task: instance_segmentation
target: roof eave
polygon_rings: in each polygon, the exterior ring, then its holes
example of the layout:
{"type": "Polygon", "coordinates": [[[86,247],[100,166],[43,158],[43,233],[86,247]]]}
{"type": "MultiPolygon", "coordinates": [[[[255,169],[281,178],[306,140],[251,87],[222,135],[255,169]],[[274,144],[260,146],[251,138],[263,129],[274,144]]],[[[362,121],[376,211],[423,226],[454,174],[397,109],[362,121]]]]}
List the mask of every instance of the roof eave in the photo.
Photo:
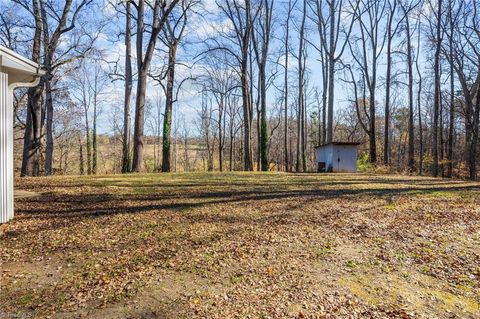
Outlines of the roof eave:
{"type": "Polygon", "coordinates": [[[34,62],[24,57],[5,47],[0,46],[0,67],[11,71],[12,72],[18,72],[31,75],[35,75],[40,76],[46,73],[40,64],[34,62]]]}
{"type": "Polygon", "coordinates": [[[361,144],[360,142],[333,142],[329,143],[326,143],[321,145],[315,146],[315,148],[319,148],[331,145],[336,145],[353,146],[357,146],[361,144]]]}

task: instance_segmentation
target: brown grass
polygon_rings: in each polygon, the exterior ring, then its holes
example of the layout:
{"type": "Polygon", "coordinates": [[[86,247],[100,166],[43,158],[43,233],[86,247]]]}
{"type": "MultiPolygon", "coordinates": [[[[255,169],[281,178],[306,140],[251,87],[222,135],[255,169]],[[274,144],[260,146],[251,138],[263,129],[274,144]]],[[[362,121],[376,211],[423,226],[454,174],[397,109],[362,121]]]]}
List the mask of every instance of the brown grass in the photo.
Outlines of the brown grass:
{"type": "Polygon", "coordinates": [[[34,178],[17,180],[17,189],[42,194],[16,200],[16,219],[0,227],[1,280],[0,308],[4,314],[40,317],[77,318],[347,318],[480,318],[480,184],[428,178],[350,174],[329,175],[265,173],[192,173],[188,174],[152,174],[119,176],[34,178]]]}

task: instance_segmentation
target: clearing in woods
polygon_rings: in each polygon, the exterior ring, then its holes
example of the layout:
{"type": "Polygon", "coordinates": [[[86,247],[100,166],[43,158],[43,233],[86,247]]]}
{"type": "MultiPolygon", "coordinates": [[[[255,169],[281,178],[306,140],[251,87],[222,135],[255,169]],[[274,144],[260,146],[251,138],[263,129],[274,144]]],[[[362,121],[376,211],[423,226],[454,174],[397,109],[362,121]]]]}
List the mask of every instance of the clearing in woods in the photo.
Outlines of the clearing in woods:
{"type": "Polygon", "coordinates": [[[15,181],[19,190],[41,194],[35,197],[27,196],[16,200],[16,219],[0,227],[0,303],[1,315],[64,318],[357,318],[480,318],[480,183],[413,177],[352,174],[212,173],[180,173],[87,177],[22,178],[15,181]]]}

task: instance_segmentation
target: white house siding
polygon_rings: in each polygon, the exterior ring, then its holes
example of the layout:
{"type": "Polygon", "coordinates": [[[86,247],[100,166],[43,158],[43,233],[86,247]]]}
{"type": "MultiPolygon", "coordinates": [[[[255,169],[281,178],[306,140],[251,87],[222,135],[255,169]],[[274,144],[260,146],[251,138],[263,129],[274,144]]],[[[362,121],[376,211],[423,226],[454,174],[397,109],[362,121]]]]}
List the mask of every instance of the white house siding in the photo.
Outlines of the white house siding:
{"type": "Polygon", "coordinates": [[[13,120],[12,93],[9,87],[8,74],[1,69],[0,70],[0,223],[4,223],[13,218],[13,185],[14,181],[13,154],[13,120]]]}

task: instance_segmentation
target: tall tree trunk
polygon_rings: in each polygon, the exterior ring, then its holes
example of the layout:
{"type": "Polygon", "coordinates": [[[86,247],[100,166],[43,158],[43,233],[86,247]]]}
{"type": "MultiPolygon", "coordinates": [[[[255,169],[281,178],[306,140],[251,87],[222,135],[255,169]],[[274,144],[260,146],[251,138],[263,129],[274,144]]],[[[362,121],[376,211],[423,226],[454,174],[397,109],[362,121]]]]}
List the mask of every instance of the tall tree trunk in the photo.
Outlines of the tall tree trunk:
{"type": "Polygon", "coordinates": [[[386,69],[385,106],[385,113],[384,136],[384,151],[383,158],[384,165],[389,165],[390,163],[389,157],[390,153],[390,98],[391,92],[392,52],[392,26],[394,19],[395,15],[396,1],[394,1],[393,8],[389,8],[390,13],[389,13],[387,29],[387,64],[386,69]]]}
{"type": "MultiPolygon", "coordinates": [[[[52,175],[53,163],[54,138],[53,135],[53,112],[54,114],[53,102],[51,84],[51,80],[52,76],[47,71],[47,79],[48,79],[45,83],[45,97],[46,119],[46,143],[45,166],[45,175],[52,175]]],[[[48,71],[52,67],[47,66],[48,71]]]]}
{"type": "Polygon", "coordinates": [[[408,96],[409,106],[408,129],[408,167],[409,173],[413,173],[415,168],[414,149],[414,117],[413,94],[413,71],[412,64],[413,66],[412,47],[411,42],[410,21],[407,13],[406,20],[406,25],[407,35],[406,33],[407,41],[407,54],[408,76],[408,96]]]}
{"type": "Polygon", "coordinates": [[[244,167],[245,171],[253,171],[252,136],[252,120],[253,112],[248,73],[248,65],[249,49],[252,25],[251,12],[251,0],[245,0],[245,11],[246,15],[245,20],[246,25],[243,35],[242,33],[241,64],[241,69],[240,67],[241,75],[242,97],[243,103],[244,131],[244,167]]]}
{"type": "Polygon", "coordinates": [[[144,108],[145,104],[146,84],[146,72],[142,71],[139,74],[137,85],[136,111],[135,115],[134,134],[134,153],[132,167],[132,171],[139,172],[143,170],[143,158],[144,138],[143,134],[144,130],[144,108]]]}
{"type": "Polygon", "coordinates": [[[476,180],[477,176],[477,162],[478,146],[480,119],[480,88],[477,87],[477,90],[475,100],[475,107],[472,115],[473,119],[472,124],[472,131],[470,135],[470,140],[468,144],[469,148],[469,176],[470,180],[476,180]]]}
{"type": "Polygon", "coordinates": [[[322,45],[322,53],[321,51],[322,57],[321,59],[322,63],[322,80],[323,84],[322,93],[322,111],[321,134],[321,139],[320,144],[325,144],[327,139],[327,103],[328,81],[328,72],[327,63],[328,57],[325,53],[322,45]]]}
{"type": "Polygon", "coordinates": [[[454,137],[455,107],[455,75],[453,63],[453,37],[454,27],[452,6],[452,2],[449,0],[449,17],[450,31],[451,35],[449,37],[449,53],[450,75],[450,96],[449,119],[448,142],[447,158],[448,162],[447,173],[447,177],[451,178],[453,173],[453,157],[454,137]]]}
{"type": "Polygon", "coordinates": [[[454,75],[451,70],[450,78],[451,76],[450,91],[450,99],[449,118],[448,141],[447,158],[448,162],[447,173],[447,177],[451,178],[453,173],[453,165],[454,131],[455,116],[454,95],[454,75]]]}
{"type": "Polygon", "coordinates": [[[131,59],[132,59],[131,36],[131,6],[130,1],[126,1],[126,15],[125,38],[125,44],[126,48],[125,55],[125,82],[124,105],[123,137],[122,154],[122,173],[126,173],[131,171],[130,144],[130,107],[132,91],[133,82],[132,69],[132,64],[131,59]]]}
{"type": "Polygon", "coordinates": [[[422,115],[421,110],[421,103],[422,81],[422,76],[419,69],[418,64],[418,59],[416,59],[416,65],[417,71],[419,78],[418,86],[417,99],[417,105],[419,132],[419,143],[420,141],[419,148],[419,174],[423,176],[423,168],[424,154],[423,133],[422,115]]]}
{"type": "Polygon", "coordinates": [[[334,87],[335,65],[335,35],[334,31],[336,26],[335,11],[335,0],[331,0],[329,10],[330,8],[330,32],[329,39],[328,62],[328,108],[327,112],[328,116],[327,127],[327,143],[332,143],[334,138],[333,133],[333,125],[334,93],[334,87]]]}
{"type": "MultiPolygon", "coordinates": [[[[39,161],[41,146],[42,129],[43,125],[42,116],[43,110],[42,99],[44,88],[44,79],[43,76],[38,85],[28,90],[27,117],[24,138],[23,153],[21,171],[21,176],[39,176],[39,161]]],[[[32,51],[32,61],[39,63],[40,61],[40,52],[42,29],[42,24],[39,5],[37,0],[33,0],[32,2],[35,21],[35,30],[32,51]]]]}
{"type": "MultiPolygon", "coordinates": [[[[258,94],[260,107],[259,114],[258,132],[259,136],[259,163],[261,171],[268,171],[269,169],[268,146],[269,136],[267,121],[266,104],[267,90],[266,67],[270,42],[272,9],[273,1],[271,0],[262,0],[260,4],[262,7],[262,13],[257,17],[258,23],[258,31],[254,28],[252,28],[252,42],[256,57],[258,69],[258,94]],[[261,48],[259,47],[259,43],[261,43],[261,48]]],[[[251,25],[254,25],[253,20],[251,25]]]]}
{"type": "Polygon", "coordinates": [[[306,0],[303,0],[303,7],[301,24],[299,32],[298,63],[298,98],[297,105],[298,103],[297,120],[297,145],[296,168],[296,172],[305,171],[304,159],[304,150],[305,152],[304,143],[304,86],[305,82],[304,77],[304,58],[305,54],[304,49],[304,41],[306,14],[307,7],[306,0]]]}
{"type": "Polygon", "coordinates": [[[420,46],[421,40],[421,29],[422,28],[418,27],[417,46],[417,52],[415,61],[415,65],[417,73],[419,80],[418,79],[417,102],[418,121],[419,139],[419,161],[418,166],[420,175],[423,175],[424,150],[423,135],[423,127],[422,120],[421,103],[422,81],[422,74],[419,67],[420,46]]]}
{"type": "MultiPolygon", "coordinates": [[[[137,84],[135,108],[134,129],[134,138],[132,170],[134,172],[141,172],[144,166],[143,162],[144,118],[144,111],[146,90],[146,86],[148,71],[148,67],[144,67],[146,62],[143,58],[143,40],[145,5],[144,0],[139,0],[137,7],[137,29],[136,40],[137,62],[138,75],[137,84]]],[[[155,43],[156,39],[150,38],[155,43]]]]}
{"type": "MultiPolygon", "coordinates": [[[[376,89],[375,76],[375,63],[372,64],[373,69],[372,76],[372,81],[370,91],[369,114],[370,112],[369,143],[370,163],[375,164],[377,160],[376,143],[376,116],[375,93],[376,89]]],[[[374,56],[377,53],[373,52],[374,56]]]]}
{"type": "Polygon", "coordinates": [[[163,130],[162,153],[162,172],[171,172],[171,127],[172,121],[173,101],[174,99],[173,92],[175,77],[176,54],[177,48],[177,41],[169,44],[169,58],[167,74],[166,102],[165,109],[163,130]]]}
{"type": "Polygon", "coordinates": [[[234,144],[233,125],[233,123],[230,127],[230,141],[229,158],[229,171],[233,171],[233,164],[234,156],[233,152],[234,144]]]}
{"type": "Polygon", "coordinates": [[[80,175],[84,175],[85,174],[84,165],[83,149],[83,145],[81,137],[79,137],[79,171],[80,175]]]}
{"type": "Polygon", "coordinates": [[[444,152],[445,148],[444,133],[444,128],[443,107],[442,96],[440,93],[440,99],[439,120],[439,146],[440,144],[439,164],[440,174],[443,179],[445,177],[444,152]]]}
{"type": "Polygon", "coordinates": [[[219,140],[219,147],[218,151],[219,159],[219,168],[220,172],[223,172],[224,166],[223,160],[224,162],[223,156],[225,140],[224,134],[225,135],[224,117],[225,99],[223,95],[220,97],[219,114],[218,121],[219,125],[218,126],[219,130],[218,134],[219,140]]]}
{"type": "Polygon", "coordinates": [[[90,129],[89,124],[87,111],[86,110],[85,116],[86,136],[86,146],[87,166],[87,174],[90,175],[92,174],[92,159],[91,142],[90,129]]]}
{"type": "MultiPolygon", "coordinates": [[[[302,109],[302,131],[301,129],[302,135],[302,171],[305,172],[307,171],[306,152],[307,140],[308,136],[307,132],[308,126],[308,121],[306,111],[306,98],[305,100],[306,92],[306,88],[304,84],[303,102],[302,109]]],[[[305,65],[306,61],[304,60],[303,64],[305,69],[305,65]]]]}
{"type": "Polygon", "coordinates": [[[43,101],[44,81],[40,79],[40,84],[34,88],[30,88],[28,92],[27,112],[26,129],[25,127],[23,154],[22,161],[21,176],[38,176],[40,173],[40,153],[42,146],[42,133],[44,112],[43,111],[43,101]]]}
{"type": "Polygon", "coordinates": [[[244,119],[243,123],[244,127],[243,131],[244,135],[244,169],[247,171],[253,171],[253,163],[251,143],[252,140],[251,131],[252,114],[249,88],[249,84],[247,72],[247,64],[245,60],[245,63],[242,63],[241,73],[242,93],[244,119]]]}
{"type": "Polygon", "coordinates": [[[261,171],[269,171],[268,146],[268,139],[269,141],[268,132],[267,122],[266,105],[266,81],[265,66],[263,63],[259,71],[260,83],[261,112],[260,113],[260,147],[261,171]]]}
{"type": "Polygon", "coordinates": [[[435,37],[436,46],[434,60],[434,115],[432,131],[433,139],[433,149],[432,156],[433,154],[432,176],[438,176],[439,162],[438,149],[439,145],[438,140],[439,110],[440,106],[441,82],[440,66],[441,42],[441,28],[442,0],[438,0],[438,10],[436,16],[436,39],[435,37]]]}
{"type": "Polygon", "coordinates": [[[93,117],[92,138],[92,174],[96,175],[97,173],[97,164],[98,160],[97,155],[97,148],[98,150],[97,143],[97,93],[95,92],[94,102],[93,109],[93,117]]]}
{"type": "Polygon", "coordinates": [[[302,139],[302,128],[301,124],[302,120],[302,105],[299,103],[301,94],[303,93],[299,93],[299,95],[297,103],[297,133],[296,154],[296,164],[295,168],[296,172],[300,172],[301,170],[301,151],[302,147],[301,146],[302,142],[301,137],[302,139]]]}
{"type": "Polygon", "coordinates": [[[286,23],[285,36],[285,46],[284,50],[285,58],[284,89],[284,102],[283,100],[284,106],[284,157],[285,171],[288,172],[290,171],[289,155],[288,138],[289,134],[288,123],[288,74],[289,50],[289,30],[291,11],[291,0],[289,0],[288,5],[288,10],[286,23]]]}

